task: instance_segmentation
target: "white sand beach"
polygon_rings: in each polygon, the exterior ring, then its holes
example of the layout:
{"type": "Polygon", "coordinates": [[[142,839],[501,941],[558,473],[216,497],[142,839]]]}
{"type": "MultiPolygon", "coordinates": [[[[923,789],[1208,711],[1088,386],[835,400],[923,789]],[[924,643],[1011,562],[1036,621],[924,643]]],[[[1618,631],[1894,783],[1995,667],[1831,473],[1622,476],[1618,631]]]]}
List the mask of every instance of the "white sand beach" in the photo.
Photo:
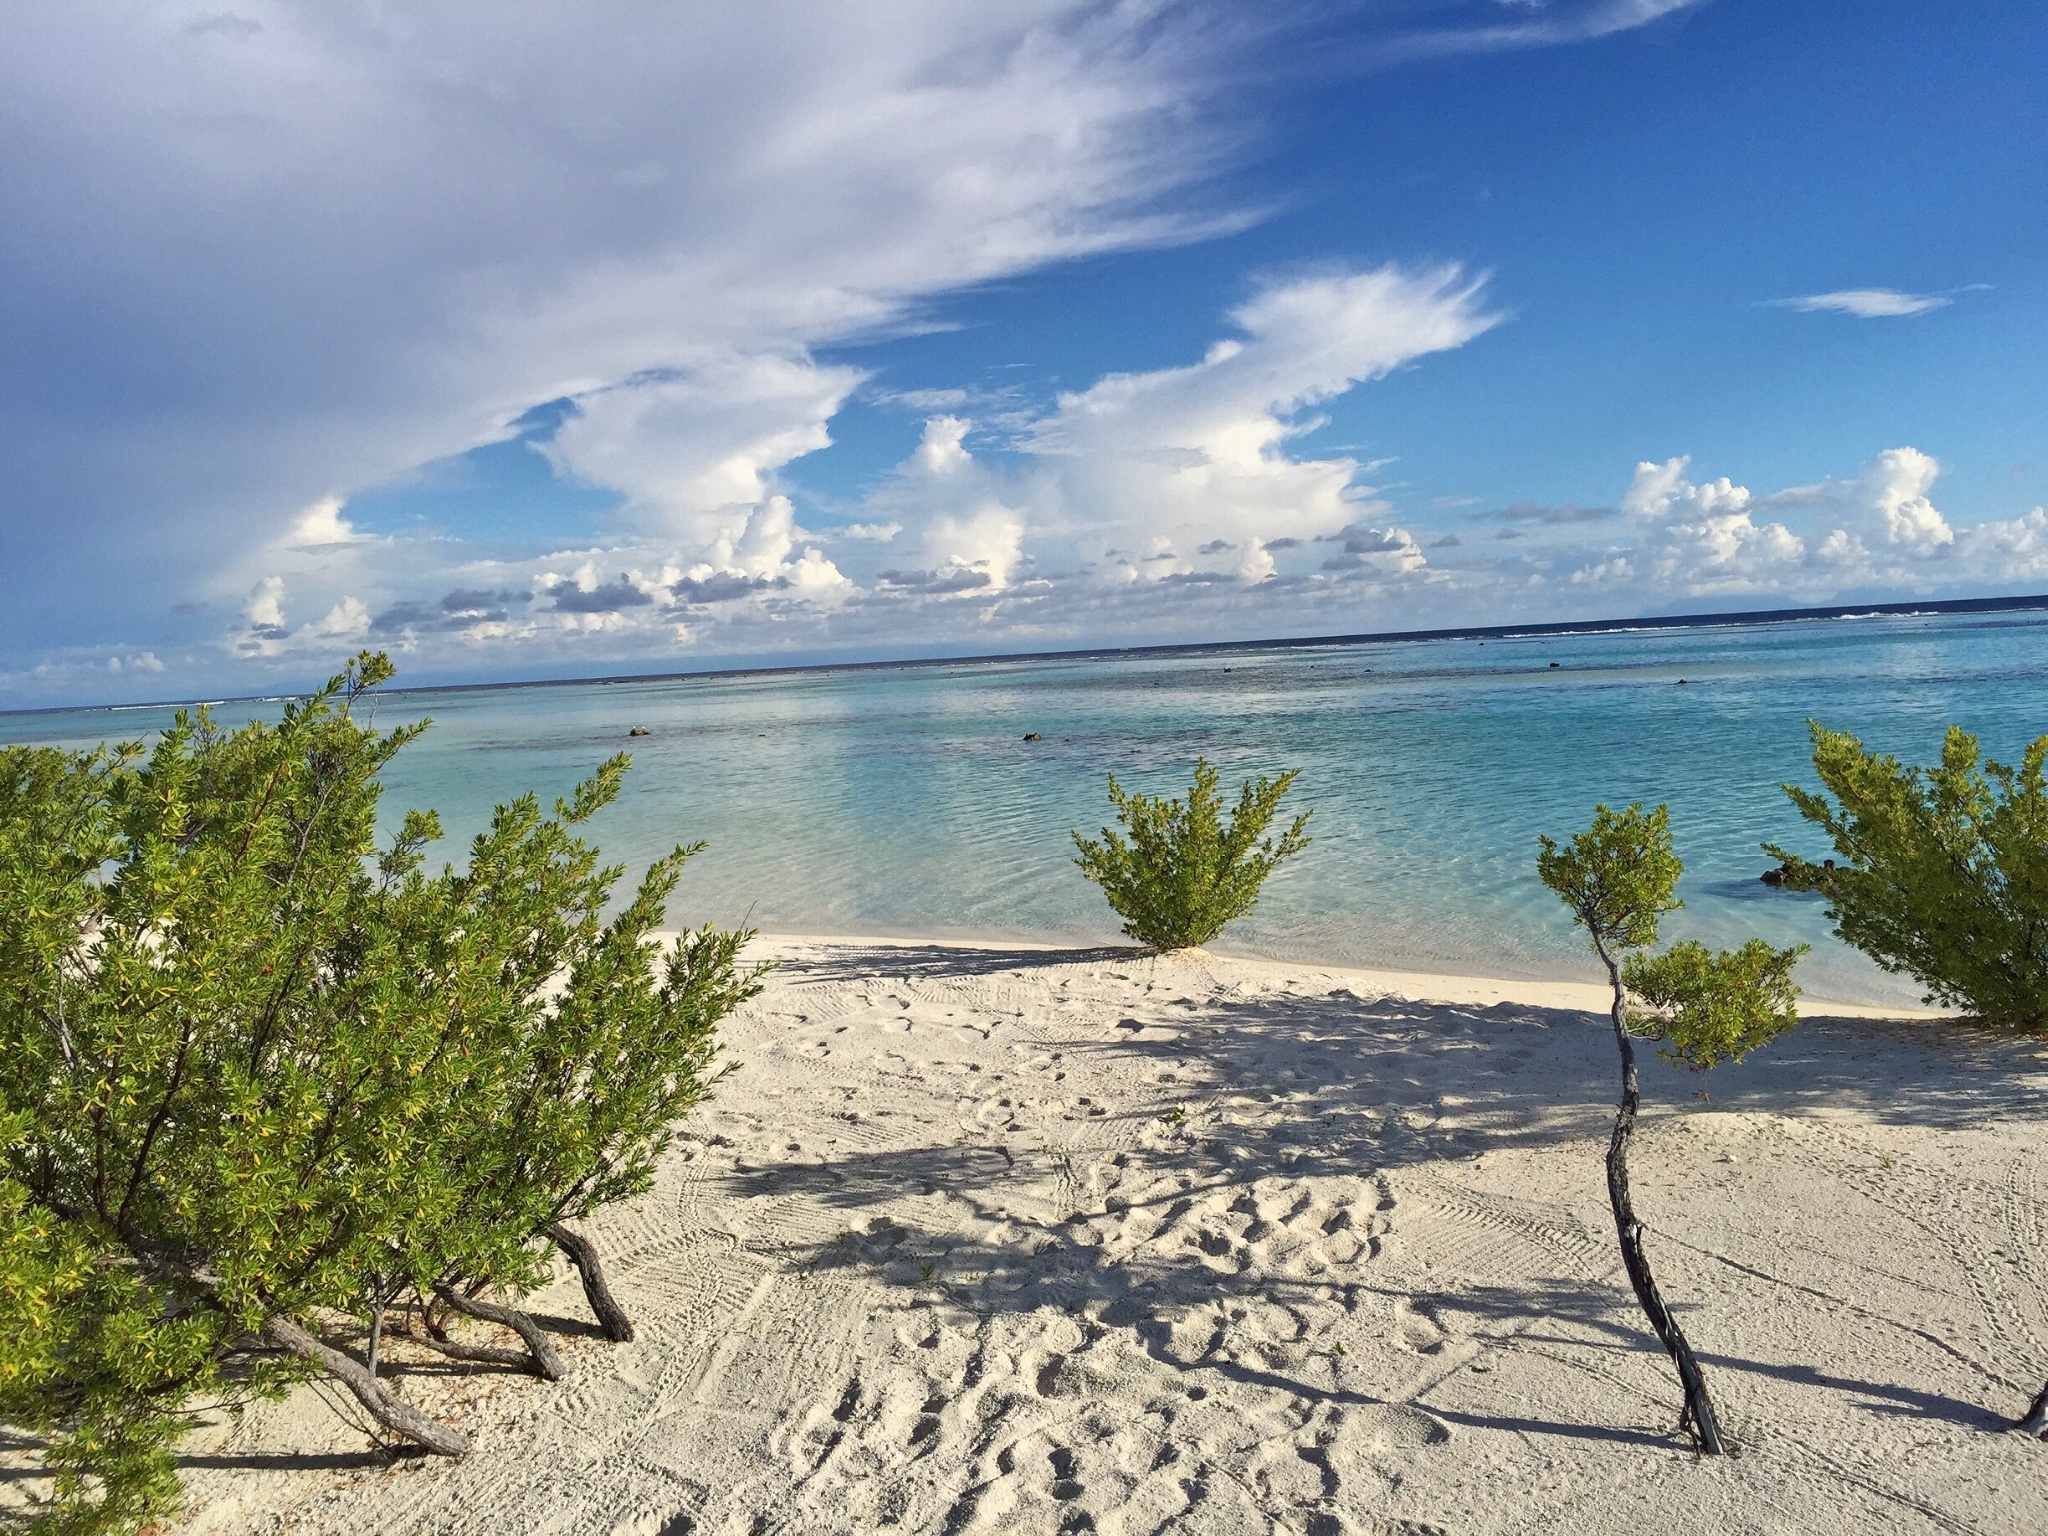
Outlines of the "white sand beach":
{"type": "Polygon", "coordinates": [[[568,1272],[529,1304],[560,1328],[572,1375],[564,1383],[415,1357],[398,1370],[405,1394],[473,1434],[466,1460],[383,1462],[327,1390],[211,1420],[184,1444],[185,1532],[491,1533],[1184,1532],[1240,1533],[2017,1532],[2048,1529],[2048,1467],[2041,1444],[1996,1430],[2048,1377],[2048,1060],[2036,1047],[1919,1021],[1820,1016],[1746,1064],[1699,1079],[1647,1058],[1634,1184],[1659,1276],[1701,1355],[1738,1456],[1702,1461],[1674,1436],[1678,1387],[1626,1287],[1606,1206],[1602,1158],[1617,1085],[1600,988],[1414,977],[1219,958],[846,939],[762,940],[783,969],[724,1033],[733,1072],[683,1129],[652,1193],[592,1226],[639,1338],[615,1347],[598,1338],[568,1272]]]}

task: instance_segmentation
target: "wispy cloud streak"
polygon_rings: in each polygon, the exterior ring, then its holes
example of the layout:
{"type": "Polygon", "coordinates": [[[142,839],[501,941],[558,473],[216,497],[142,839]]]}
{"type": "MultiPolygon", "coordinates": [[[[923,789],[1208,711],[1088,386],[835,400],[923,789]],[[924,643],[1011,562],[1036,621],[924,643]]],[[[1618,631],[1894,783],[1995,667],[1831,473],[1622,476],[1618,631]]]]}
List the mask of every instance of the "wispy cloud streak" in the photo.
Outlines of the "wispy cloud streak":
{"type": "Polygon", "coordinates": [[[1949,306],[1953,301],[1948,295],[1911,293],[1889,288],[1861,288],[1835,291],[1774,301],[1772,305],[1809,313],[1823,312],[1844,314],[1861,319],[1911,317],[1949,306]]]}

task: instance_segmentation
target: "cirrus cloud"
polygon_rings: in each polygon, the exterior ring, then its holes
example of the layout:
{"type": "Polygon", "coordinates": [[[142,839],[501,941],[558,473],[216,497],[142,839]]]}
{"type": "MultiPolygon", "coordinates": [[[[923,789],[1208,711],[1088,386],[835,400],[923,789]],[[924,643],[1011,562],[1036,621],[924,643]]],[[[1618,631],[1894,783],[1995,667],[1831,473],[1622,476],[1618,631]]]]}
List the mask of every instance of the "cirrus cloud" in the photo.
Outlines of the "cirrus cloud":
{"type": "Polygon", "coordinates": [[[1819,312],[1839,313],[1862,319],[1911,317],[1948,306],[1954,301],[1946,295],[1910,293],[1888,288],[1862,288],[1841,290],[1775,301],[1775,305],[1810,313],[1819,312]]]}

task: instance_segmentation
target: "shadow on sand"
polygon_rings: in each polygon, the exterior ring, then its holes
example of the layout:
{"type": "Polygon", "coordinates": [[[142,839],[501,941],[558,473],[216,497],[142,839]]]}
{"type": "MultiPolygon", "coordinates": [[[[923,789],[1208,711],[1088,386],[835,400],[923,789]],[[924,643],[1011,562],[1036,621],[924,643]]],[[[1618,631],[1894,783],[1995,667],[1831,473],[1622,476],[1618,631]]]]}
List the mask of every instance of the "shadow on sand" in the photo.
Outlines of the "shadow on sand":
{"type": "MultiPolygon", "coordinates": [[[[1250,997],[1215,996],[1176,1008],[1164,1028],[1105,1015],[1046,1045],[1066,1057],[1120,1058],[1119,1082],[1177,1074],[1158,1101],[1133,1110],[1077,1109],[1134,1133],[1179,1111],[1189,1133],[1147,1142],[1146,1167],[1153,1191],[1049,1225],[1026,1246],[978,1244],[896,1223],[871,1237],[791,1253],[805,1266],[866,1269],[897,1285],[962,1273],[979,1277],[971,1290],[947,1287],[955,1302],[979,1312],[1030,1312],[1044,1306],[1134,1329],[1155,1361],[1288,1391],[1310,1401],[1371,1404],[1380,1400],[1238,1360],[1174,1356],[1159,1316],[1190,1301],[1190,1282],[1217,1301],[1283,1301],[1315,1287],[1265,1274],[1238,1277],[1196,1267],[1196,1257],[1106,1252],[1100,1225],[1207,1199],[1247,1199],[1261,1181],[1366,1176],[1491,1153],[1587,1141],[1588,1191],[1600,1188],[1599,1146],[1611,1124],[1618,1072],[1608,1020],[1592,1013],[1505,1003],[1481,1006],[1268,991],[1250,997]]],[[[2042,1070],[2037,1045],[1961,1025],[1819,1017],[1745,1064],[1713,1073],[1708,1106],[1694,1098],[1702,1080],[1640,1048],[1648,1121],[1702,1110],[1788,1115],[1852,1110],[1879,1123],[1961,1130],[2014,1112],[2016,1076],[2042,1070]]],[[[730,1197],[799,1196],[851,1214],[941,1191],[990,1224],[1004,1221],[1017,1154],[993,1137],[847,1154],[731,1172],[720,1185],[730,1197]]],[[[1616,1266],[1603,1276],[1460,1289],[1455,1306],[1529,1342],[1657,1357],[1616,1266]]],[[[1138,974],[1149,958],[1133,949],[1026,951],[847,945],[787,966],[790,982],[899,978],[936,981],[1112,963],[1138,974]]],[[[1704,1356],[1716,1367],[1849,1394],[1869,1412],[1992,1429],[2000,1423],[1982,1407],[1912,1387],[1721,1355],[1704,1356]]],[[[1668,1445],[1669,1431],[1460,1414],[1431,1404],[1437,1416],[1535,1434],[1668,1445]]],[[[1676,1273],[1692,1260],[1674,1252],[1663,1261],[1676,1273]]]]}

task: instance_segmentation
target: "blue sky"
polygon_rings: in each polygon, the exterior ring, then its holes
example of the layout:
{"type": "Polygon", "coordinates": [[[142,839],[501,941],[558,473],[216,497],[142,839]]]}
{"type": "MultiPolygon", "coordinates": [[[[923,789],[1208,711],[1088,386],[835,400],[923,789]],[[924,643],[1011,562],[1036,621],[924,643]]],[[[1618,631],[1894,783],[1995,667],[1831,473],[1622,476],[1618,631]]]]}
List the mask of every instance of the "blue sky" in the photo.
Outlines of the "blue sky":
{"type": "Polygon", "coordinates": [[[410,681],[651,671],[729,664],[1267,636],[2048,589],[2048,111],[2032,65],[2048,55],[2048,9],[1735,0],[1372,0],[1251,8],[1190,3],[566,8],[275,6],[12,9],[0,23],[0,335],[0,707],[294,687],[364,644],[392,648],[410,681]]]}

